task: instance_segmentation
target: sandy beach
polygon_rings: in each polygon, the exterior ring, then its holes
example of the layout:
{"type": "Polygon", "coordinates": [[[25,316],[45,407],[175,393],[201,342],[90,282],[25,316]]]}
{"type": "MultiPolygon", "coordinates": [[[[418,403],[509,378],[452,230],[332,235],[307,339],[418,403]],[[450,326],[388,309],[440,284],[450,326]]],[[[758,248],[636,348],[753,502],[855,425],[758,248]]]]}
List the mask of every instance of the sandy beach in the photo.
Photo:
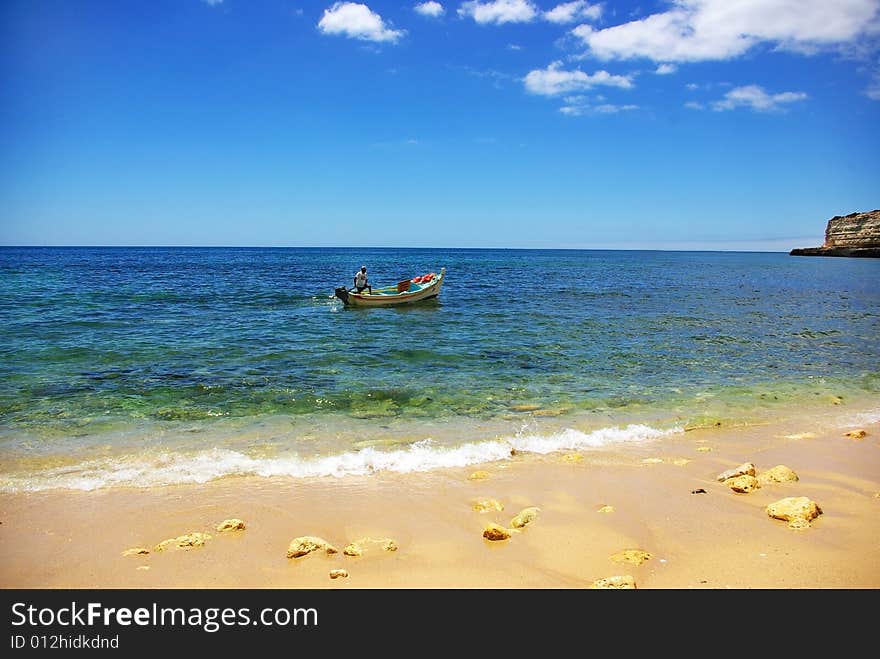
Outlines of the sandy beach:
{"type": "Polygon", "coordinates": [[[606,577],[630,576],[638,589],[870,589],[880,587],[880,565],[876,560],[880,530],[880,421],[841,426],[838,416],[809,416],[801,420],[735,427],[696,428],[652,443],[601,451],[562,452],[539,456],[521,453],[501,462],[418,473],[304,479],[236,477],[200,484],[159,487],[2,494],[0,534],[0,585],[5,588],[586,588],[606,577]],[[768,483],[749,493],[736,493],[716,476],[747,461],[755,464],[757,475],[780,464],[796,473],[797,481],[768,483]],[[822,510],[808,527],[796,529],[766,513],[767,505],[788,497],[808,497],[822,510]],[[299,536],[319,536],[338,549],[338,553],[316,552],[288,559],[288,544],[299,536]],[[194,531],[210,535],[202,546],[156,548],[159,543],[194,531]],[[493,522],[511,531],[508,539],[492,541],[483,537],[483,529],[493,522]],[[511,519],[528,507],[538,507],[537,516],[522,528],[512,528],[511,519]],[[245,530],[218,532],[217,525],[230,517],[245,521],[245,530]],[[480,499],[494,499],[502,509],[480,512],[473,506],[480,499]],[[612,558],[628,549],[641,550],[642,562],[612,558]],[[362,555],[344,555],[343,548],[358,541],[362,555]],[[330,570],[344,569],[349,576],[331,579],[330,570]],[[866,431],[861,440],[845,435],[854,430],[866,431]],[[123,555],[128,550],[141,547],[149,553],[123,555]]]}

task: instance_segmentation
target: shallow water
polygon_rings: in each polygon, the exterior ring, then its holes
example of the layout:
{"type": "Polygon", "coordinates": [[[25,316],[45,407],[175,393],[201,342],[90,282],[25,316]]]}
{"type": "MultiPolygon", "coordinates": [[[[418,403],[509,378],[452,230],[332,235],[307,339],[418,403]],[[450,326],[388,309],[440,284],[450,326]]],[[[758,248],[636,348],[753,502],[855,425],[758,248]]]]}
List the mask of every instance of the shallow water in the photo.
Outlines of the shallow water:
{"type": "Polygon", "coordinates": [[[296,473],[344,473],[400,466],[400,450],[414,469],[450,460],[448,450],[475,462],[486,446],[472,454],[464,446],[500,438],[537,437],[563,446],[570,431],[612,443],[622,440],[613,431],[633,425],[628,438],[641,439],[683,426],[760,419],[784,410],[860,400],[870,410],[880,391],[880,261],[871,259],[806,258],[770,253],[394,249],[0,248],[0,487],[7,489],[183,482],[237,473],[272,473],[281,460],[296,473]],[[332,296],[334,287],[347,284],[363,262],[375,287],[447,267],[441,298],[409,308],[347,309],[332,296]]]}

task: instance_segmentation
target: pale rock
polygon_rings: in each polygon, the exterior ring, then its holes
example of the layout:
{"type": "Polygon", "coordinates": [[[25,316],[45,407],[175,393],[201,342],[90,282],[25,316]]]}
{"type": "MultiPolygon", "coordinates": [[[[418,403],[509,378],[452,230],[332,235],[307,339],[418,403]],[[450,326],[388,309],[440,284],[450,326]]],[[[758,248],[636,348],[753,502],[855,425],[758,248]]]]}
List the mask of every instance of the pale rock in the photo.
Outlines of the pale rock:
{"type": "Polygon", "coordinates": [[[538,515],[540,508],[536,507],[529,507],[524,509],[511,519],[510,525],[514,528],[522,528],[534,520],[538,515]]]}
{"type": "Polygon", "coordinates": [[[598,509],[597,512],[602,513],[611,513],[615,511],[614,506],[610,505],[604,505],[598,509]]]}
{"type": "Polygon", "coordinates": [[[125,556],[146,555],[150,553],[150,549],[143,547],[134,547],[126,550],[122,552],[122,555],[125,556]]]}
{"type": "Polygon", "coordinates": [[[684,466],[691,462],[692,460],[684,458],[678,458],[673,460],[673,464],[676,466],[684,466]]]}
{"type": "Polygon", "coordinates": [[[344,555],[355,557],[363,555],[363,549],[361,545],[357,543],[351,543],[344,547],[343,551],[344,555]]]}
{"type": "Polygon", "coordinates": [[[600,579],[594,581],[590,588],[595,589],[636,589],[636,584],[634,578],[629,575],[625,575],[621,576],[613,576],[600,579]]]}
{"type": "Polygon", "coordinates": [[[504,507],[502,503],[495,499],[490,498],[476,499],[472,503],[473,510],[480,513],[495,511],[503,511],[504,507]]]}
{"type": "Polygon", "coordinates": [[[862,439],[867,436],[867,432],[862,429],[857,429],[859,430],[854,430],[846,432],[844,436],[854,439],[862,439]]]}
{"type": "Polygon", "coordinates": [[[772,468],[762,472],[757,475],[757,479],[761,485],[794,481],[798,481],[799,479],[796,473],[788,467],[784,465],[777,465],[772,468]]]}
{"type": "Polygon", "coordinates": [[[643,465],[644,464],[659,464],[663,463],[663,459],[659,458],[646,458],[642,460],[643,465]]]}
{"type": "Polygon", "coordinates": [[[744,475],[755,476],[756,474],[756,469],[754,463],[747,462],[735,467],[727,470],[721,473],[717,476],[717,481],[722,482],[731,478],[744,475]]]}
{"type": "Polygon", "coordinates": [[[749,493],[761,487],[760,483],[756,477],[748,475],[735,476],[737,477],[727,479],[725,483],[732,491],[739,493],[749,493]]]}
{"type": "Polygon", "coordinates": [[[766,507],[766,511],[769,516],[773,518],[788,522],[788,526],[793,529],[801,529],[810,527],[810,522],[823,512],[816,503],[807,497],[788,497],[770,504],[766,507]]]}
{"type": "Polygon", "coordinates": [[[347,570],[341,568],[339,569],[333,569],[329,571],[329,575],[331,579],[344,578],[350,577],[347,570]]]}
{"type": "Polygon", "coordinates": [[[696,451],[701,452],[711,452],[712,448],[707,446],[697,447],[696,451]]]}
{"type": "Polygon", "coordinates": [[[196,532],[192,532],[187,534],[179,536],[175,538],[167,539],[161,542],[155,547],[155,551],[160,552],[164,551],[170,547],[187,548],[203,546],[212,536],[206,533],[196,532]]]}
{"type": "Polygon", "coordinates": [[[648,552],[638,549],[627,549],[610,556],[611,560],[617,562],[627,562],[635,565],[639,565],[652,558],[652,554],[648,552]]]}
{"type": "Polygon", "coordinates": [[[396,552],[399,547],[397,543],[392,539],[387,539],[382,546],[382,550],[390,552],[396,552]]]}
{"type": "Polygon", "coordinates": [[[287,554],[287,558],[296,558],[304,556],[315,551],[323,551],[329,554],[334,554],[339,551],[328,542],[320,537],[312,536],[302,536],[294,539],[290,542],[287,554]]]}
{"type": "Polygon", "coordinates": [[[218,525],[216,529],[219,532],[226,532],[240,530],[244,530],[246,527],[243,520],[235,518],[231,518],[225,520],[218,525]]]}
{"type": "Polygon", "coordinates": [[[583,455],[576,453],[569,453],[571,454],[566,454],[561,457],[562,461],[572,463],[578,463],[583,461],[583,455]]]}
{"type": "Polygon", "coordinates": [[[479,470],[470,474],[468,477],[469,480],[483,480],[487,479],[492,475],[487,471],[483,470],[479,470]]]}

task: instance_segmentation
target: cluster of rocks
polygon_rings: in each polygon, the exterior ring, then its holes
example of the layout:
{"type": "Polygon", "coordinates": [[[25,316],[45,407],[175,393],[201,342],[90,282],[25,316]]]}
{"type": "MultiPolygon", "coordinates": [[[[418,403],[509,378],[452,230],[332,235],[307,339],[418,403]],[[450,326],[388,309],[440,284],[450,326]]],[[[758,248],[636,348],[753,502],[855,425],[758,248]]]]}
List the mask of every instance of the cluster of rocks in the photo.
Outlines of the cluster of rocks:
{"type": "MultiPolygon", "coordinates": [[[[212,537],[209,533],[201,532],[192,532],[161,541],[154,546],[152,551],[161,552],[175,548],[186,549],[204,546],[212,537]]],[[[242,520],[237,518],[232,518],[222,521],[216,528],[216,532],[221,533],[244,530],[246,526],[242,520]]],[[[139,546],[127,549],[122,552],[122,556],[137,556],[148,555],[152,552],[150,548],[139,546]]]]}
{"type": "MultiPolygon", "coordinates": [[[[764,486],[779,483],[799,481],[799,478],[795,472],[785,465],[779,465],[758,474],[754,463],[747,462],[723,472],[717,476],[717,480],[725,484],[736,493],[748,494],[764,486]]],[[[789,528],[796,529],[810,528],[810,522],[823,512],[820,507],[813,501],[807,497],[787,497],[776,501],[768,505],[765,510],[769,517],[788,522],[789,528]]]]}
{"type": "MultiPolygon", "coordinates": [[[[318,536],[301,536],[291,540],[287,552],[287,559],[297,559],[315,552],[322,552],[328,555],[338,554],[339,550],[328,541],[318,536]]],[[[398,551],[398,544],[393,539],[387,538],[380,539],[362,538],[346,545],[343,550],[343,555],[351,557],[359,557],[366,551],[370,545],[376,544],[381,545],[382,551],[393,552],[398,551]]],[[[331,579],[345,578],[349,577],[349,572],[343,568],[335,568],[328,571],[331,579]]]]}

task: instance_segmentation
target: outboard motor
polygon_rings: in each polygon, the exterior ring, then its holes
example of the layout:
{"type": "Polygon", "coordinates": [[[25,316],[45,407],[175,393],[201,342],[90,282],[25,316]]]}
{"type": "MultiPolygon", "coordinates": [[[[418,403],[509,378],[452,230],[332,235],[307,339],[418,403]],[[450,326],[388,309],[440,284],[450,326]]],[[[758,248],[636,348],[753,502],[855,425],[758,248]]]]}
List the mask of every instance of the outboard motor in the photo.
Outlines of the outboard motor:
{"type": "Polygon", "coordinates": [[[344,304],[348,304],[349,299],[348,298],[348,290],[344,287],[337,287],[335,290],[335,296],[341,300],[342,300],[344,304]]]}

